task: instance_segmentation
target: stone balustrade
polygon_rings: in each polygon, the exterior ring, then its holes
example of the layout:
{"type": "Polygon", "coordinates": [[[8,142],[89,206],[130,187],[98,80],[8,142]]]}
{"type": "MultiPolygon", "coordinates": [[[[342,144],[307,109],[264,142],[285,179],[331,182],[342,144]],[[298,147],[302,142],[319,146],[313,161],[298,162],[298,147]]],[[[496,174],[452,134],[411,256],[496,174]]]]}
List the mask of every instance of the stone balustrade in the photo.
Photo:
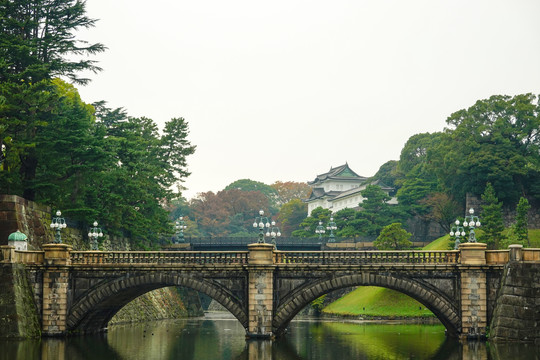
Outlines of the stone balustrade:
{"type": "Polygon", "coordinates": [[[72,251],[70,255],[72,265],[90,265],[95,266],[117,264],[162,264],[166,265],[175,264],[247,264],[248,258],[248,251],[205,252],[179,251],[118,251],[112,252],[90,251],[72,251]]]}
{"type": "MultiPolygon", "coordinates": [[[[460,250],[436,251],[298,251],[281,251],[273,250],[273,264],[359,265],[364,264],[458,264],[463,263],[460,250]]],[[[206,251],[111,251],[107,252],[97,251],[70,251],[71,265],[93,265],[132,264],[248,264],[248,251],[222,251],[218,252],[206,251]]],[[[9,263],[44,264],[44,251],[19,251],[10,246],[1,246],[0,261],[9,263]]],[[[485,250],[485,265],[501,265],[510,262],[510,250],[485,250]]],[[[515,246],[511,249],[523,261],[540,262],[540,249],[534,248],[523,248],[515,246]]]]}
{"type": "Polygon", "coordinates": [[[318,251],[286,252],[275,251],[275,263],[280,264],[306,264],[329,265],[346,265],[369,264],[455,264],[459,263],[459,256],[460,252],[456,250],[449,251],[318,251]]]}

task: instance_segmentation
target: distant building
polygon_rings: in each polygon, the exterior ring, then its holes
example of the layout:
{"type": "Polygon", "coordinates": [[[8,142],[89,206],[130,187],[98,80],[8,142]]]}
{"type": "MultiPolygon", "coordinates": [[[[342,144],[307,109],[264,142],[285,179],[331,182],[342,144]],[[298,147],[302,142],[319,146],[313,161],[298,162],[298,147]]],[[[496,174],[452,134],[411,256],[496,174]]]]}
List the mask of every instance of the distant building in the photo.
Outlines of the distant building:
{"type": "MultiPolygon", "coordinates": [[[[342,209],[347,208],[360,209],[359,205],[364,199],[360,193],[365,189],[368,184],[367,178],[359,175],[349,168],[348,164],[346,164],[335,168],[331,168],[328,172],[318,175],[315,180],[307,183],[312,187],[312,192],[309,198],[305,201],[308,205],[308,216],[315,208],[320,207],[331,210],[334,213],[342,209]]],[[[388,194],[395,189],[377,181],[370,184],[379,186],[388,194]]],[[[393,198],[388,202],[395,205],[397,200],[393,198]]]]}

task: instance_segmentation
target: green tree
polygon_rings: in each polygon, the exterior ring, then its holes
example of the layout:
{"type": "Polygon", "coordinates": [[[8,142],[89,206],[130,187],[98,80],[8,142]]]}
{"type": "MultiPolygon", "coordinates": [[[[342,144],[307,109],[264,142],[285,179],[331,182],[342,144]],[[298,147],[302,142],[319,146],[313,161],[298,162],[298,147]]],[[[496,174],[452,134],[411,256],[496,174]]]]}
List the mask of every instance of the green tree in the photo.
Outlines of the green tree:
{"type": "Polygon", "coordinates": [[[507,206],[514,206],[522,194],[532,199],[540,200],[540,138],[537,133],[540,126],[540,109],[537,97],[531,94],[522,94],[511,97],[499,95],[493,96],[488,99],[477,101],[472,107],[452,113],[447,120],[449,127],[442,136],[438,145],[428,156],[430,167],[437,175],[440,185],[447,191],[451,192],[458,201],[464,200],[466,193],[481,194],[486,183],[491,183],[499,199],[507,206]]]}
{"type": "Polygon", "coordinates": [[[75,35],[78,30],[94,27],[96,20],[86,17],[85,1],[77,0],[5,0],[0,3],[0,44],[0,82],[35,83],[58,76],[64,76],[77,83],[86,84],[89,79],[79,77],[79,73],[89,70],[95,72],[101,70],[87,55],[95,54],[104,51],[105,47],[100,43],[90,44],[78,39],[75,35]]]}
{"type": "Polygon", "coordinates": [[[513,227],[513,230],[516,235],[518,242],[530,246],[530,240],[528,234],[528,213],[531,206],[526,198],[521,197],[518,203],[516,210],[516,216],[515,223],[513,227]]]}
{"type": "Polygon", "coordinates": [[[282,205],[278,214],[277,219],[283,236],[291,236],[292,232],[299,229],[300,225],[307,215],[307,204],[299,199],[293,199],[282,205]]]}
{"type": "Polygon", "coordinates": [[[398,161],[394,160],[390,160],[383,164],[372,178],[369,179],[370,182],[374,182],[378,180],[387,185],[391,187],[396,187],[396,181],[400,176],[397,169],[398,167],[398,161]]]}
{"type": "Polygon", "coordinates": [[[378,250],[401,250],[410,248],[412,246],[412,242],[409,239],[412,235],[401,227],[401,223],[393,223],[384,227],[374,243],[378,250]]]}
{"type": "Polygon", "coordinates": [[[85,2],[70,0],[25,0],[9,1],[0,1],[0,72],[0,121],[3,125],[1,143],[4,154],[4,158],[1,190],[21,195],[30,200],[36,200],[35,178],[38,171],[40,150],[36,142],[42,131],[49,127],[59,131],[56,126],[58,106],[63,107],[62,100],[57,91],[57,85],[50,81],[56,76],[66,77],[77,83],[87,83],[89,79],[78,77],[81,72],[90,70],[95,72],[100,70],[88,56],[102,51],[106,48],[101,44],[90,44],[76,39],[75,34],[79,29],[93,27],[96,21],[85,16],[85,2]],[[82,58],[76,59],[79,54],[82,58]]]}
{"type": "Polygon", "coordinates": [[[258,191],[262,193],[268,200],[271,206],[269,210],[271,215],[276,215],[278,208],[278,201],[279,197],[277,191],[272,187],[261,182],[256,181],[248,179],[241,179],[235,181],[224,188],[224,190],[230,190],[234,189],[244,191],[258,191]]]}
{"type": "Polygon", "coordinates": [[[323,209],[322,207],[318,207],[313,209],[310,215],[302,221],[299,225],[300,229],[293,231],[292,234],[295,237],[313,237],[316,235],[315,231],[320,222],[322,222],[323,226],[326,226],[331,216],[332,212],[328,209],[323,209]]]}
{"type": "Polygon", "coordinates": [[[399,161],[397,165],[397,170],[399,177],[396,182],[400,188],[397,192],[397,197],[400,207],[405,211],[412,216],[418,215],[425,216],[429,210],[422,200],[437,190],[438,181],[434,173],[429,167],[428,155],[432,152],[433,147],[438,143],[441,136],[441,133],[421,133],[410,137],[401,152],[399,161]]]}
{"type": "Polygon", "coordinates": [[[355,217],[356,222],[356,226],[361,226],[362,235],[378,236],[383,227],[388,225],[394,222],[398,222],[402,221],[406,218],[406,214],[398,207],[389,205],[388,202],[390,199],[386,192],[376,185],[368,185],[361,193],[364,200],[360,205],[362,210],[357,213],[355,217]]]}
{"type": "Polygon", "coordinates": [[[429,156],[428,155],[434,146],[439,142],[442,135],[441,133],[420,133],[422,134],[417,134],[410,137],[402,149],[396,171],[401,174],[401,178],[405,176],[414,170],[416,174],[426,174],[429,156]]]}
{"type": "Polygon", "coordinates": [[[194,152],[195,148],[186,139],[188,132],[187,125],[183,119],[173,119],[165,124],[165,131],[161,137],[153,120],[144,117],[138,118],[128,117],[122,109],[110,110],[102,103],[96,104],[98,119],[97,125],[102,133],[103,144],[101,150],[107,155],[104,161],[95,164],[100,166],[90,177],[92,186],[89,187],[84,201],[96,209],[102,218],[107,219],[108,227],[133,239],[136,247],[149,248],[156,246],[160,235],[172,234],[173,230],[165,205],[178,196],[172,190],[173,186],[189,173],[181,166],[185,163],[185,158],[194,152]],[[170,133],[174,133],[186,141],[176,142],[166,138],[170,133]],[[173,160],[168,159],[168,154],[174,154],[177,158],[173,160]]]}
{"type": "Polygon", "coordinates": [[[56,107],[54,116],[49,119],[49,123],[37,132],[35,138],[35,158],[37,162],[33,181],[26,184],[26,188],[34,191],[36,201],[53,205],[64,210],[65,215],[77,220],[95,217],[98,213],[85,201],[88,192],[92,192],[92,178],[95,173],[103,170],[102,165],[108,155],[103,149],[105,131],[95,123],[94,107],[82,101],[76,88],[72,85],[58,79],[54,79],[50,82],[55,85],[55,90],[59,97],[56,107]],[[60,130],[62,135],[58,136],[60,130]]]}
{"type": "Polygon", "coordinates": [[[421,201],[422,204],[428,207],[429,211],[425,216],[426,220],[437,222],[446,233],[450,232],[452,224],[460,213],[460,207],[456,201],[452,197],[447,194],[439,192],[432,193],[426,198],[421,201]]]}
{"type": "Polygon", "coordinates": [[[367,235],[366,230],[371,225],[369,221],[365,218],[361,212],[350,208],[346,208],[336,212],[334,218],[338,229],[337,234],[338,237],[348,238],[360,236],[367,235]]]}
{"type": "Polygon", "coordinates": [[[498,249],[501,241],[505,238],[503,234],[504,226],[502,214],[502,202],[499,202],[494,189],[491,183],[487,183],[484,193],[482,195],[482,200],[484,204],[482,206],[483,211],[482,214],[482,228],[484,233],[481,239],[485,241],[491,249],[492,248],[498,249]]]}

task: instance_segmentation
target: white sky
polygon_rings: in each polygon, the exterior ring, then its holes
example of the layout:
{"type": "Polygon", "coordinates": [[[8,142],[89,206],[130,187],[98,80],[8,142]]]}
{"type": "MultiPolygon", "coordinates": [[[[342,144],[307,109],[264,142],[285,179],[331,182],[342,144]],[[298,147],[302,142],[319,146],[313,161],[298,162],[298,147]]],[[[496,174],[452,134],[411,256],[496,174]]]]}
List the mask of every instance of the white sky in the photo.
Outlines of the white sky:
{"type": "Polygon", "coordinates": [[[190,124],[190,141],[197,146],[196,153],[187,159],[192,174],[184,184],[189,189],[183,193],[188,199],[200,192],[220,190],[237,179],[248,178],[270,184],[276,181],[307,181],[335,166],[348,162],[352,169],[363,176],[372,176],[387,160],[397,160],[406,140],[416,133],[441,131],[451,113],[495,94],[540,93],[540,0],[450,0],[446,1],[360,0],[187,1],[179,0],[87,0],[88,15],[99,20],[96,27],[78,34],[81,39],[105,44],[109,50],[94,57],[104,70],[88,85],[79,89],[84,102],[106,100],[110,107],[125,107],[131,116],[147,116],[162,125],[172,117],[184,117],[190,124]]]}

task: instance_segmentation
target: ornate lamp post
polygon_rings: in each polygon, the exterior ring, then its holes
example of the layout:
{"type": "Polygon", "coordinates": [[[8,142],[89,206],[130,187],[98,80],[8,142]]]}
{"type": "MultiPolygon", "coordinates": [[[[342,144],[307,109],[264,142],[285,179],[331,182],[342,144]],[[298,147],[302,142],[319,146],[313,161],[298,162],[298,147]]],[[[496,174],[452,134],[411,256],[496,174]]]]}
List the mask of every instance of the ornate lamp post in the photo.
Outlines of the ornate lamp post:
{"type": "Polygon", "coordinates": [[[184,241],[184,230],[188,227],[185,225],[185,221],[184,221],[182,216],[176,221],[175,225],[176,224],[175,226],[177,234],[176,242],[174,243],[183,243],[184,241]]]}
{"type": "Polygon", "coordinates": [[[452,226],[449,235],[451,236],[455,236],[455,244],[454,248],[456,251],[459,247],[460,241],[460,236],[465,236],[465,231],[463,226],[460,226],[460,222],[461,221],[457,220],[455,222],[455,226],[452,226]]]}
{"type": "Polygon", "coordinates": [[[479,217],[474,215],[474,209],[470,207],[469,213],[470,215],[465,216],[465,218],[463,224],[464,227],[468,227],[470,228],[469,233],[469,237],[468,241],[473,243],[477,242],[476,238],[475,237],[475,230],[474,232],[475,227],[480,227],[481,225],[480,220],[479,222],[479,217]]]}
{"type": "Polygon", "coordinates": [[[323,225],[322,221],[319,221],[318,225],[315,231],[317,235],[318,233],[319,239],[319,241],[322,241],[322,236],[325,232],[325,229],[323,225]]]}
{"type": "Polygon", "coordinates": [[[275,221],[272,221],[270,227],[268,227],[266,234],[267,237],[271,237],[271,242],[276,248],[276,237],[280,237],[281,235],[281,233],[279,229],[276,225],[275,221]]]}
{"type": "Polygon", "coordinates": [[[333,217],[331,217],[326,229],[330,231],[329,240],[327,241],[331,243],[335,242],[335,237],[333,231],[338,229],[337,228],[336,224],[334,221],[333,217]]]}
{"type": "Polygon", "coordinates": [[[88,236],[91,241],[91,250],[98,250],[98,238],[103,237],[102,229],[98,227],[98,222],[94,220],[93,224],[93,228],[90,228],[88,235],[88,236]]]}
{"type": "Polygon", "coordinates": [[[57,209],[56,215],[57,216],[52,219],[52,223],[50,225],[51,228],[56,230],[56,233],[54,243],[60,244],[62,243],[61,236],[61,229],[66,228],[67,226],[65,220],[61,215],[61,211],[57,209]]]}
{"type": "Polygon", "coordinates": [[[265,211],[261,210],[259,212],[259,216],[256,217],[254,222],[253,225],[254,228],[259,228],[258,243],[265,243],[264,238],[264,227],[269,228],[271,224],[270,223],[269,218],[264,216],[264,212],[265,211]]]}

